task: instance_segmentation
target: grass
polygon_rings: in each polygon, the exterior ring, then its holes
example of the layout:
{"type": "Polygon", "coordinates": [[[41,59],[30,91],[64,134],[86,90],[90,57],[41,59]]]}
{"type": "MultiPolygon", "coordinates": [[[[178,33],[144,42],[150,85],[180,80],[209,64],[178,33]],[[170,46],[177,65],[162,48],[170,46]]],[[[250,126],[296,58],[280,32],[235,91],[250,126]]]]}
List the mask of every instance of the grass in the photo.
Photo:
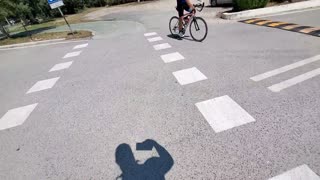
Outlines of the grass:
{"type": "Polygon", "coordinates": [[[70,32],[61,32],[45,33],[41,33],[33,35],[32,36],[32,40],[29,36],[25,37],[9,38],[0,41],[0,45],[7,45],[23,43],[41,41],[46,40],[59,39],[64,38],[69,40],[73,39],[77,39],[84,38],[92,37],[92,32],[90,31],[84,31],[80,30],[82,31],[76,31],[73,36],[70,32]]]}
{"type": "MultiPolygon", "coordinates": [[[[71,24],[75,24],[83,22],[89,22],[83,17],[89,13],[93,12],[97,10],[103,9],[105,7],[100,7],[98,8],[88,8],[76,14],[72,15],[67,15],[66,18],[70,25],[71,24]]],[[[29,31],[46,28],[53,27],[53,28],[56,27],[64,25],[67,25],[62,17],[59,18],[56,18],[44,23],[31,25],[26,26],[26,27],[29,31]]],[[[19,33],[24,31],[24,29],[21,23],[17,24],[15,26],[9,27],[9,32],[12,33],[19,33]]]]}

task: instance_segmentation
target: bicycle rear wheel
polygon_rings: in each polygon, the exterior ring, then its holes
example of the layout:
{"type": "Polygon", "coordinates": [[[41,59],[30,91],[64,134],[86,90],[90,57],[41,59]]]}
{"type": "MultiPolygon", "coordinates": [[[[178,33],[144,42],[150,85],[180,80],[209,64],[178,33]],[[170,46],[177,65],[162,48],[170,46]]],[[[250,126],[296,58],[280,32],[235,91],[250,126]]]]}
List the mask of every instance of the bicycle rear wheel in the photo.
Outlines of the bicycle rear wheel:
{"type": "Polygon", "coordinates": [[[176,16],[174,16],[170,19],[169,24],[169,29],[172,35],[177,35],[179,32],[179,18],[176,16]]]}
{"type": "Polygon", "coordinates": [[[200,17],[194,17],[190,25],[189,29],[191,37],[196,41],[200,42],[204,40],[206,37],[208,32],[208,28],[206,23],[204,19],[200,17]]]}

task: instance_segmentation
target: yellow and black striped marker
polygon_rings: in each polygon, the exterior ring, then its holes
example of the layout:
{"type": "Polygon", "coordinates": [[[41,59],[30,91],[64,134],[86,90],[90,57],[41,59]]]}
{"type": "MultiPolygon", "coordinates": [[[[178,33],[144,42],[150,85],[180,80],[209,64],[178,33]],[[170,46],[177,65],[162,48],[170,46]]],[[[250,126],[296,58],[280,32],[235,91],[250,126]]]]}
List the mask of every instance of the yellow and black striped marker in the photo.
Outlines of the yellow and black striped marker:
{"type": "Polygon", "coordinates": [[[268,27],[276,28],[290,31],[297,32],[301,33],[315,36],[320,37],[320,27],[316,28],[317,27],[303,26],[292,23],[281,22],[269,20],[268,20],[256,18],[252,19],[249,19],[241,21],[239,21],[247,24],[251,24],[268,27]]]}

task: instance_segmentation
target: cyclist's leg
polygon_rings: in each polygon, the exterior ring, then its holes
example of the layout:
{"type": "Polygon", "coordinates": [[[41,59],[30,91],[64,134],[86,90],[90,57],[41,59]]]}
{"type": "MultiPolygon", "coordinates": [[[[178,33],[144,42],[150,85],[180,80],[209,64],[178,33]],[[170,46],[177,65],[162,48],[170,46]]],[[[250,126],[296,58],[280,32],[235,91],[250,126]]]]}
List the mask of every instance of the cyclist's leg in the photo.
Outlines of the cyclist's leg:
{"type": "Polygon", "coordinates": [[[182,4],[178,4],[177,7],[177,9],[179,17],[179,31],[182,31],[183,25],[183,13],[184,9],[182,4]]]}

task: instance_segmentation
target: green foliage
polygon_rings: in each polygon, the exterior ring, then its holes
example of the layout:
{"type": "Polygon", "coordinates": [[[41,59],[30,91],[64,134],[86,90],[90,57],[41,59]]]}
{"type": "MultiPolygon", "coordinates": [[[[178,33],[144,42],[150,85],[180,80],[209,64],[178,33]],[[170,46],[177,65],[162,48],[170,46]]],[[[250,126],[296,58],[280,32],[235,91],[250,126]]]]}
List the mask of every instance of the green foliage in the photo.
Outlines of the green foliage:
{"type": "Polygon", "coordinates": [[[13,10],[14,12],[14,2],[11,0],[0,0],[0,21],[4,21],[6,17],[10,16],[8,15],[12,15],[14,14],[13,10]]]}
{"type": "Polygon", "coordinates": [[[234,11],[240,11],[247,10],[251,9],[262,8],[266,6],[269,0],[233,0],[234,11]]]}

